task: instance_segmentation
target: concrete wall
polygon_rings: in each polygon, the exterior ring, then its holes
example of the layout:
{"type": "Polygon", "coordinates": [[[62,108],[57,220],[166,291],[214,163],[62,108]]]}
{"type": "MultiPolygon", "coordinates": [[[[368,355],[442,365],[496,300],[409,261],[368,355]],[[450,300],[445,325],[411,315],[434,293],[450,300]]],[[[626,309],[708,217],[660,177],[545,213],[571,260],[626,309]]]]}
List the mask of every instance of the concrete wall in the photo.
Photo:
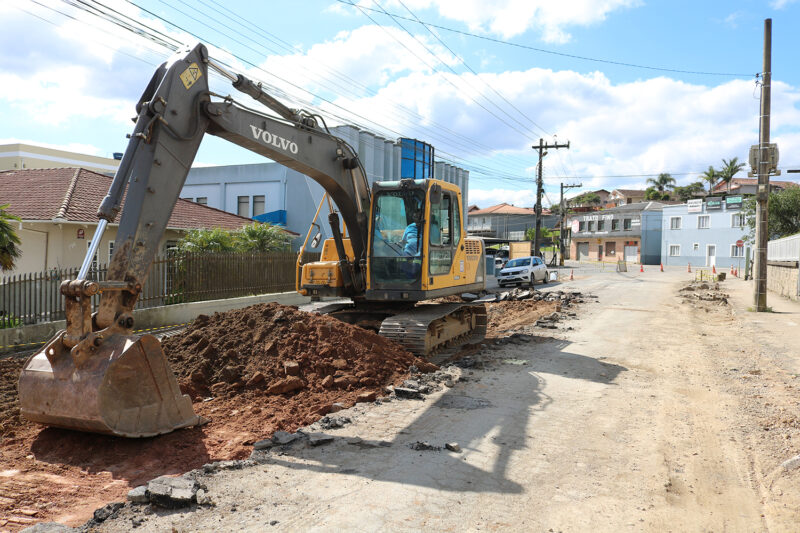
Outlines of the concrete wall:
{"type": "Polygon", "coordinates": [[[800,270],[797,262],[781,262],[769,261],[767,267],[767,286],[768,290],[794,300],[800,300],[800,270]]]}
{"type": "MultiPolygon", "coordinates": [[[[134,310],[135,330],[143,330],[185,323],[189,322],[201,314],[211,314],[250,306],[258,303],[277,302],[286,305],[302,305],[310,302],[310,298],[291,292],[260,295],[236,298],[179,304],[139,310],[134,310]]],[[[65,329],[66,325],[65,321],[56,321],[9,329],[0,329],[0,353],[13,350],[33,349],[44,341],[51,339],[59,330],[65,329]]]]}

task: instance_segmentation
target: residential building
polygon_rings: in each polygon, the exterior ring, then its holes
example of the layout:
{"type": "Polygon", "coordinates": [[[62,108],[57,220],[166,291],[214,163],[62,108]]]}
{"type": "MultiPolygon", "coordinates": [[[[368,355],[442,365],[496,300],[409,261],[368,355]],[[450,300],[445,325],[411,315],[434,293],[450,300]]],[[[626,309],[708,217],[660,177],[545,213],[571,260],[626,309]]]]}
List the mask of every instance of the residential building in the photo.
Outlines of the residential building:
{"type": "Polygon", "coordinates": [[[665,206],[662,211],[662,246],[661,253],[664,265],[694,266],[699,267],[703,266],[720,268],[743,267],[746,254],[749,246],[737,247],[736,243],[744,238],[749,231],[742,210],[743,196],[728,196],[724,198],[711,197],[691,200],[684,204],[665,206]]]}
{"type": "MultiPolygon", "coordinates": [[[[527,230],[535,228],[536,224],[536,218],[534,208],[517,207],[506,203],[502,203],[487,208],[469,212],[467,230],[470,235],[506,239],[513,241],[521,241],[526,239],[525,235],[527,230]]],[[[542,228],[552,229],[557,223],[560,217],[551,214],[550,209],[542,209],[542,228]]]]}
{"type": "Polygon", "coordinates": [[[580,194],[570,200],[570,209],[575,210],[582,210],[581,208],[599,209],[609,203],[610,193],[604,189],[589,191],[580,194]],[[579,202],[576,200],[585,194],[595,194],[599,199],[599,203],[587,203],[579,202]]]}
{"type": "MultiPolygon", "coordinates": [[[[82,263],[97,225],[97,209],[109,189],[111,177],[80,168],[55,168],[0,171],[0,204],[10,204],[7,211],[23,219],[15,228],[21,240],[22,257],[17,261],[15,272],[36,272],[54,268],[78,267],[82,263]]],[[[219,227],[226,229],[237,229],[248,224],[251,220],[180,199],[175,206],[165,232],[158,245],[160,253],[176,242],[190,229],[219,227]]],[[[113,253],[119,217],[115,223],[109,224],[98,249],[96,260],[101,264],[107,263],[113,253]]]]}
{"type": "Polygon", "coordinates": [[[78,167],[105,174],[113,174],[119,166],[122,153],[114,153],[114,158],[100,157],[26,144],[18,143],[14,144],[0,145],[0,171],[7,170],[39,169],[48,168],[73,168],[78,167]]]}
{"type": "MultiPolygon", "coordinates": [[[[274,162],[254,164],[191,168],[181,192],[182,198],[249,218],[281,225],[305,237],[311,226],[315,212],[325,193],[324,189],[312,179],[294,170],[274,162]]],[[[464,220],[468,215],[466,202],[469,183],[469,171],[439,161],[433,162],[433,146],[411,139],[388,140],[352,126],[339,126],[330,130],[333,134],[343,139],[356,149],[370,185],[377,181],[395,181],[402,177],[425,178],[435,177],[456,184],[461,188],[464,220]]],[[[327,220],[328,207],[324,207],[317,224],[322,237],[321,243],[332,236],[327,220]]],[[[302,244],[303,238],[292,243],[295,250],[302,244]]],[[[322,249],[320,244],[314,251],[322,249]]]]}
{"type": "MultiPolygon", "coordinates": [[[[730,183],[730,191],[727,183],[721,181],[714,185],[711,192],[715,195],[731,194],[736,195],[755,195],[758,182],[757,178],[733,178],[730,183]]],[[[788,187],[795,187],[800,186],[797,182],[789,181],[785,181],[770,179],[770,188],[772,192],[780,191],[788,187]]]]}
{"type": "Polygon", "coordinates": [[[662,221],[661,211],[664,205],[658,202],[643,202],[623,205],[598,212],[581,214],[570,217],[571,232],[570,257],[582,261],[600,261],[615,262],[620,260],[651,265],[660,263],[661,255],[661,243],[662,221]]]}
{"type": "Polygon", "coordinates": [[[614,189],[608,197],[608,204],[615,206],[644,202],[646,191],[644,190],[620,189],[614,189]]]}

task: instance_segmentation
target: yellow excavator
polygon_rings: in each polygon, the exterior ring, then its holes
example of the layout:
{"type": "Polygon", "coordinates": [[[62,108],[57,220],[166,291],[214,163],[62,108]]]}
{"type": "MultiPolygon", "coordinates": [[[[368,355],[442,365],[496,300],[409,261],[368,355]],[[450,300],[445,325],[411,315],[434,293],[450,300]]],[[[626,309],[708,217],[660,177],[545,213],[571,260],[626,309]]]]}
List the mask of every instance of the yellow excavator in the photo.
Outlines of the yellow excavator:
{"type": "Polygon", "coordinates": [[[336,208],[328,215],[333,237],[324,242],[320,261],[302,264],[303,249],[298,256],[297,291],[314,299],[335,296],[350,299],[333,311],[342,320],[374,327],[382,335],[396,340],[421,357],[447,346],[482,339],[486,330],[486,311],[483,304],[418,302],[468,292],[479,292],[485,289],[485,251],[482,241],[467,238],[462,217],[463,199],[457,185],[433,179],[375,182],[371,191],[355,150],[343,140],[331,134],[320,117],[302,110],[290,109],[241,74],[234,74],[211,58],[203,44],[179,52],[157,69],[138,103],[134,130],[108,192],[98,209],[99,224],[76,280],[63,281],[60,289],[65,301],[66,327],[26,362],[18,382],[21,415],[32,421],[57,427],[129,437],[153,436],[200,423],[188,396],[182,394],[158,340],[153,335],[134,335],[134,308],[169,218],[205,133],[213,134],[291,168],[318,181],[336,208]],[[115,247],[105,282],[85,279],[107,224],[122,210],[115,247]],[[279,116],[266,115],[208,91],[209,68],[231,80],[233,87],[267,106],[279,116]],[[92,296],[101,293],[97,312],[92,312],[92,296]]]}

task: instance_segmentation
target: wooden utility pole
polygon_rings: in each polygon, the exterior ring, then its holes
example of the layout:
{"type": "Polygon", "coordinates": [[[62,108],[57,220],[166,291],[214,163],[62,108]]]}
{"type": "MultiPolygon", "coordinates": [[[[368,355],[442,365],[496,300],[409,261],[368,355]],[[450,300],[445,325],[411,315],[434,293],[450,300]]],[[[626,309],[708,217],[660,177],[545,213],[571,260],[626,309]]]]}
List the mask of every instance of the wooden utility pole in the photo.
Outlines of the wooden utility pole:
{"type": "Polygon", "coordinates": [[[565,185],[562,181],[561,185],[560,204],[560,211],[561,217],[559,237],[560,250],[560,257],[559,262],[560,266],[564,266],[565,245],[566,223],[566,203],[564,195],[564,189],[577,188],[582,187],[582,184],[565,185]]]}
{"type": "Polygon", "coordinates": [[[532,148],[538,151],[539,159],[537,181],[537,200],[535,206],[535,227],[534,250],[534,254],[541,257],[540,247],[541,243],[541,212],[542,208],[541,204],[543,191],[543,176],[542,172],[543,158],[547,153],[547,149],[554,149],[565,148],[569,149],[570,145],[569,141],[565,144],[546,144],[542,138],[540,138],[538,146],[534,145],[532,148]]]}
{"type": "Polygon", "coordinates": [[[758,162],[758,182],[756,198],[756,232],[755,239],[756,243],[755,264],[755,291],[754,304],[756,311],[761,312],[767,311],[767,254],[768,230],[768,209],[770,165],[769,158],[771,89],[771,19],[765,19],[764,28],[763,70],[761,92],[758,162]]]}

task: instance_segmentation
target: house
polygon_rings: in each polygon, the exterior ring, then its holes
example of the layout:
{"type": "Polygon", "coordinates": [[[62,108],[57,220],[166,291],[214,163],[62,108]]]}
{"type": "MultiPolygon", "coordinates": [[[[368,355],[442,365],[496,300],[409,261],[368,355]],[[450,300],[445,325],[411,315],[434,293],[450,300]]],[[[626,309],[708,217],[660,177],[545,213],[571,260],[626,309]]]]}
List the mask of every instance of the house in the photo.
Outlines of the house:
{"type": "MultiPolygon", "coordinates": [[[[23,219],[15,228],[21,240],[22,257],[17,261],[15,272],[36,272],[48,269],[81,266],[97,224],[97,210],[111,183],[111,177],[82,168],[53,168],[0,171],[0,204],[10,204],[7,211],[23,219]]],[[[158,245],[160,253],[177,241],[190,229],[219,227],[230,230],[241,228],[252,220],[183,200],[178,200],[170,217],[167,228],[158,245]]],[[[101,241],[96,258],[99,263],[107,263],[113,253],[118,223],[111,223],[108,227],[101,241]]]]}
{"type": "Polygon", "coordinates": [[[744,238],[749,231],[742,210],[742,195],[717,198],[693,199],[684,204],[665,206],[662,211],[662,243],[661,254],[665,265],[688,266],[686,265],[722,268],[739,267],[744,266],[744,259],[750,246],[737,247],[736,243],[744,238]]]}
{"type": "Polygon", "coordinates": [[[114,158],[100,157],[43,147],[29,144],[16,143],[12,144],[0,145],[0,171],[7,170],[15,170],[49,168],[73,168],[78,167],[105,174],[113,174],[118,167],[123,153],[114,153],[114,158]]]}
{"type": "Polygon", "coordinates": [[[646,191],[644,190],[622,189],[616,189],[612,191],[608,197],[608,203],[614,206],[644,202],[646,191]]]}
{"type": "MultiPolygon", "coordinates": [[[[534,229],[536,225],[536,218],[534,209],[513,206],[507,203],[502,203],[483,209],[470,212],[467,228],[469,234],[477,236],[490,237],[515,241],[525,240],[525,234],[528,229],[534,229]]],[[[549,209],[542,209],[542,228],[552,229],[560,218],[552,214],[549,209]]]]}
{"type": "Polygon", "coordinates": [[[593,213],[581,214],[570,217],[571,233],[570,256],[580,261],[617,261],[638,262],[644,264],[659,264],[661,257],[662,208],[664,204],[657,202],[643,202],[627,204],[593,213]]]}
{"type": "MultiPolygon", "coordinates": [[[[757,178],[733,178],[730,183],[730,191],[727,183],[721,181],[714,185],[711,192],[715,195],[729,194],[740,195],[755,195],[758,182],[757,178]]],[[[772,192],[780,191],[788,187],[795,187],[800,186],[797,182],[776,180],[770,179],[770,188],[772,192]]]]}
{"type": "MultiPolygon", "coordinates": [[[[305,236],[311,226],[315,212],[325,193],[324,189],[315,181],[301,173],[275,162],[267,161],[263,163],[192,168],[179,195],[183,198],[245,217],[281,225],[292,231],[305,236]]],[[[468,213],[466,204],[469,182],[469,171],[433,159],[433,147],[415,139],[388,140],[352,126],[339,126],[331,129],[332,134],[343,139],[356,149],[370,186],[377,181],[394,181],[404,178],[424,179],[434,177],[458,185],[462,192],[463,216],[466,221],[468,213]]],[[[332,237],[327,220],[328,208],[324,207],[317,222],[323,240],[332,237]]],[[[301,239],[293,244],[296,250],[302,243],[301,239]]],[[[306,248],[310,251],[321,249],[322,243],[316,248],[306,248]]]]}

